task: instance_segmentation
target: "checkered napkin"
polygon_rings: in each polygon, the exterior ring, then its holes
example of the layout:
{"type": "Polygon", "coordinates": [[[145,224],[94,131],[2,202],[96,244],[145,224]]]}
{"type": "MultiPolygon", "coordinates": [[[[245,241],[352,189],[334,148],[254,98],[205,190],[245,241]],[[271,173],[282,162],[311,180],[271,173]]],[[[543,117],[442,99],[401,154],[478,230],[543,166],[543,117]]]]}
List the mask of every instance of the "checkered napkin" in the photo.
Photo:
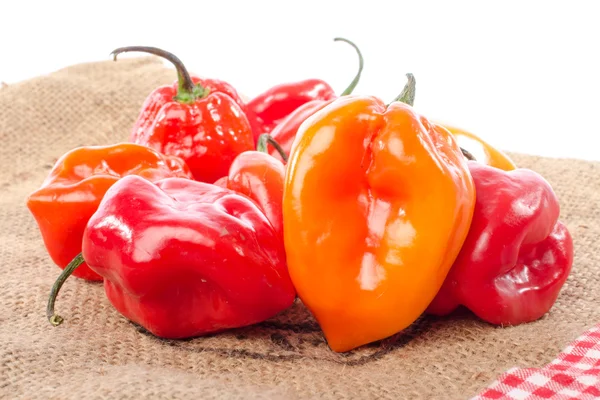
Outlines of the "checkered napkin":
{"type": "Polygon", "coordinates": [[[533,368],[525,369],[514,368],[509,370],[502,375],[486,389],[471,400],[509,399],[513,400],[564,399],[600,399],[600,323],[587,331],[572,343],[551,363],[540,369],[533,368]]]}

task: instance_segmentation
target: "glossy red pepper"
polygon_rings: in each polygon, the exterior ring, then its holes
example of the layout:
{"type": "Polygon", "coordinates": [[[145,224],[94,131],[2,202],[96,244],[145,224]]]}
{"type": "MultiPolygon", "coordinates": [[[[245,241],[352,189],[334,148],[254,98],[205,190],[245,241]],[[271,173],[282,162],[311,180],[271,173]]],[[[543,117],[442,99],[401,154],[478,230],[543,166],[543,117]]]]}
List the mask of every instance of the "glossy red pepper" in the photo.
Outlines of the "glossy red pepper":
{"type": "MultiPolygon", "coordinates": [[[[73,149],[59,158],[40,188],[29,195],[27,199],[27,206],[35,218],[48,253],[52,259],[63,270],[80,251],[84,229],[89,219],[97,209],[107,190],[122,177],[129,175],[139,175],[153,182],[169,177],[193,178],[184,161],[177,157],[164,155],[150,148],[132,143],[122,143],[106,146],[90,146],[73,149]]],[[[84,265],[76,270],[74,276],[88,280],[99,281],[103,278],[84,265]]]]}
{"type": "Polygon", "coordinates": [[[222,178],[215,182],[215,185],[227,188],[242,194],[253,200],[268,218],[275,230],[283,241],[282,203],[285,175],[285,168],[282,162],[269,155],[267,151],[267,144],[270,144],[281,152],[280,154],[287,160],[286,155],[279,146],[268,134],[264,134],[259,137],[257,150],[244,152],[235,159],[230,168],[228,176],[222,178]]]}
{"type": "Polygon", "coordinates": [[[337,97],[335,92],[328,83],[320,79],[309,79],[305,80],[277,85],[260,94],[247,103],[249,111],[254,113],[262,121],[262,131],[255,134],[268,133],[283,119],[293,111],[300,106],[311,100],[330,100],[337,97]]]}
{"type": "Polygon", "coordinates": [[[476,205],[468,236],[441,289],[427,310],[430,314],[447,315],[460,305],[464,305],[484,321],[500,325],[514,325],[538,319],[550,310],[571,270],[573,258],[573,248],[572,239],[566,227],[559,220],[559,202],[549,183],[540,175],[528,169],[516,169],[508,172],[469,160],[469,168],[476,187],[476,205]]]}
{"type": "Polygon", "coordinates": [[[165,154],[180,156],[187,164],[196,180],[211,183],[226,174],[233,160],[238,154],[254,148],[254,143],[251,124],[245,113],[245,106],[232,86],[220,80],[192,78],[181,61],[175,56],[163,50],[151,47],[132,46],[117,49],[112,52],[115,58],[119,53],[134,51],[144,52],[163,57],[175,65],[178,75],[178,82],[155,89],[147,98],[131,132],[130,141],[148,146],[165,154]]]}
{"type": "MultiPolygon", "coordinates": [[[[333,102],[335,98],[327,100],[320,99],[307,102],[297,108],[280,122],[275,127],[271,132],[271,136],[281,147],[288,156],[291,152],[295,138],[301,124],[308,118],[333,102]]],[[[364,61],[361,52],[351,41],[350,43],[355,49],[357,53],[359,61],[359,70],[353,82],[355,86],[358,82],[364,66],[364,61]]],[[[283,161],[280,154],[275,148],[270,151],[272,156],[277,158],[283,161]]],[[[351,91],[345,91],[341,96],[349,95],[351,91]]]]}
{"type": "Polygon", "coordinates": [[[128,319],[142,326],[154,335],[165,338],[187,338],[257,323],[269,318],[290,306],[295,298],[295,291],[287,270],[283,243],[265,216],[251,200],[232,191],[209,184],[178,178],[165,179],[153,184],[134,175],[122,179],[109,189],[99,207],[89,221],[84,233],[82,254],[61,275],[54,286],[49,300],[47,313],[51,323],[58,326],[63,319],[54,314],[54,300],[62,284],[78,263],[85,260],[91,269],[103,277],[106,295],[114,307],[128,319]]]}
{"type": "MultiPolygon", "coordinates": [[[[253,115],[255,119],[262,121],[262,130],[254,132],[256,140],[261,133],[268,133],[274,130],[284,119],[298,108],[309,102],[316,100],[323,101],[328,101],[337,98],[334,90],[325,81],[318,79],[308,79],[303,81],[281,84],[273,87],[252,99],[247,105],[249,115],[253,115]]],[[[363,64],[362,56],[357,46],[349,40],[342,38],[335,38],[334,41],[341,41],[350,44],[356,51],[359,56],[360,64],[359,70],[350,85],[342,92],[341,96],[351,94],[358,83],[362,72],[363,64]]],[[[282,138],[274,139],[283,146],[282,138]]]]}
{"type": "MultiPolygon", "coordinates": [[[[319,100],[314,100],[300,106],[294,111],[272,130],[271,135],[280,145],[284,151],[289,156],[291,153],[296,136],[301,124],[310,117],[333,102],[334,100],[325,101],[319,100]]],[[[278,152],[273,148],[269,153],[274,157],[282,161],[282,159],[278,152]]]]}

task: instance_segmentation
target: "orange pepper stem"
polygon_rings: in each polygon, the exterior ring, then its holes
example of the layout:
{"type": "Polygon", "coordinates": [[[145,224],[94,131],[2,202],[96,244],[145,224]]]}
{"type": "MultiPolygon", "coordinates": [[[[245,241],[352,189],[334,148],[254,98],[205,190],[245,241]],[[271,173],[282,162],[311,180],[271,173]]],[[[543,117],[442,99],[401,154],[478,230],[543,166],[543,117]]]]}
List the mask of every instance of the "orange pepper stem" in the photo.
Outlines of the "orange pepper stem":
{"type": "Polygon", "coordinates": [[[85,262],[81,253],[79,253],[64,269],[57,279],[52,287],[48,300],[46,314],[49,321],[53,326],[57,326],[61,324],[64,320],[60,315],[55,314],[54,307],[57,296],[62,286],[72,273],[80,266],[85,262]]]}
{"type": "Polygon", "coordinates": [[[476,161],[476,159],[470,152],[465,149],[461,147],[460,148],[460,149],[464,157],[468,160],[472,161],[476,161]]]}
{"type": "Polygon", "coordinates": [[[348,87],[342,92],[340,96],[343,96],[351,94],[357,85],[360,79],[363,70],[364,64],[364,60],[361,52],[357,45],[347,39],[337,37],[339,38],[334,38],[334,41],[341,41],[347,43],[352,46],[355,50],[357,54],[359,61],[359,68],[357,73],[352,81],[348,87]]]}
{"type": "Polygon", "coordinates": [[[416,81],[412,73],[407,73],[406,76],[408,80],[402,91],[392,102],[402,102],[411,106],[415,105],[414,104],[416,87],[416,81]]]}
{"type": "Polygon", "coordinates": [[[284,150],[275,139],[274,139],[268,134],[261,134],[258,139],[257,144],[257,151],[265,153],[268,153],[268,144],[271,144],[278,152],[284,161],[284,162],[288,162],[288,157],[284,150]]]}
{"type": "Polygon", "coordinates": [[[172,63],[176,69],[178,77],[178,91],[174,99],[179,102],[189,104],[193,103],[195,100],[204,98],[209,95],[209,90],[205,89],[201,84],[194,84],[189,73],[180,59],[173,54],[164,50],[155,47],[143,46],[129,46],[115,49],[111,53],[115,62],[118,54],[126,52],[142,52],[151,54],[165,59],[172,63]]]}

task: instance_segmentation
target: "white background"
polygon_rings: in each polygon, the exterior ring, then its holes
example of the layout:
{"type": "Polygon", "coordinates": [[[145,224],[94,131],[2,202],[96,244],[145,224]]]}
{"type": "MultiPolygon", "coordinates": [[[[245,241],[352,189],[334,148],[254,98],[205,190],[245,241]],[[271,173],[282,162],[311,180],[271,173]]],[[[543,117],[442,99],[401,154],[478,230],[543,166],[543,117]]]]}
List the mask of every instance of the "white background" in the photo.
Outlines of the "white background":
{"type": "Polygon", "coordinates": [[[377,95],[386,100],[393,99],[405,83],[405,72],[413,72],[417,80],[416,106],[423,115],[458,125],[479,135],[503,149],[544,155],[600,159],[600,149],[595,144],[600,134],[598,119],[600,115],[600,2],[588,1],[366,1],[225,1],[161,2],[123,1],[116,2],[5,1],[0,4],[0,80],[9,84],[80,62],[109,59],[110,50],[127,45],[147,45],[161,47],[178,55],[192,72],[229,81],[248,97],[281,82],[316,77],[326,80],[340,93],[356,73],[356,58],[350,46],[332,41],[335,36],[346,37],[359,45],[365,57],[366,69],[355,93],[377,95]]]}

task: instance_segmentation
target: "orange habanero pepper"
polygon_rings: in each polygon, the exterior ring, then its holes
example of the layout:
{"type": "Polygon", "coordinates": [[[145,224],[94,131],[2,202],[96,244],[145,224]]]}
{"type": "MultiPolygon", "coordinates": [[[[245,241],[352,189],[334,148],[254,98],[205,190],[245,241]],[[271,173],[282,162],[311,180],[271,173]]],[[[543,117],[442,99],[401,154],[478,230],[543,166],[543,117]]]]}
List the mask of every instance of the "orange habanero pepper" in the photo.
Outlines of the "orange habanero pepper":
{"type": "Polygon", "coordinates": [[[448,131],[429,122],[425,117],[418,115],[410,105],[395,101],[387,106],[376,97],[349,96],[338,99],[306,120],[301,127],[287,167],[283,203],[284,237],[290,275],[300,298],[317,319],[332,350],[342,352],[388,337],[406,328],[420,316],[438,292],[467,235],[475,204],[474,184],[459,146],[448,131]]]}
{"type": "MultiPolygon", "coordinates": [[[[69,151],[59,158],[39,189],[30,194],[27,199],[27,206],[37,222],[44,243],[51,258],[61,269],[65,269],[82,250],[82,239],[89,220],[96,211],[109,188],[124,176],[137,175],[152,182],[172,177],[193,178],[188,166],[180,157],[164,155],[148,147],[131,143],[119,143],[111,145],[79,147],[69,151]]],[[[83,279],[93,281],[100,281],[104,278],[84,263],[72,274],[83,279]]]]}

